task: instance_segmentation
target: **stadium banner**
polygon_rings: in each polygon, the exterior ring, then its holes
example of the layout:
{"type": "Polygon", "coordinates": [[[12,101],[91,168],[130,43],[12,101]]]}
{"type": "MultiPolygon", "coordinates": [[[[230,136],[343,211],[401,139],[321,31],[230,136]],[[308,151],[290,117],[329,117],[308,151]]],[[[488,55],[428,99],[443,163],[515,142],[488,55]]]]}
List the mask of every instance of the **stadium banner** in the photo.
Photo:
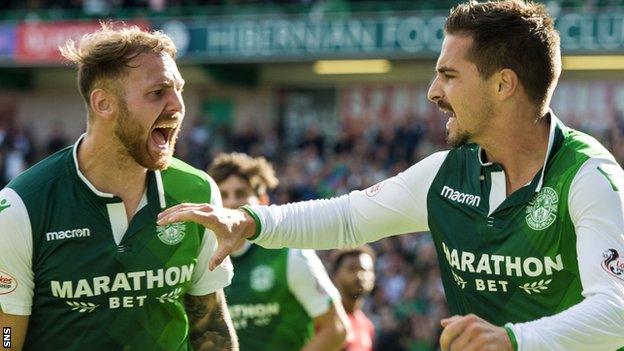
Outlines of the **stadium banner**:
{"type": "MultiPolygon", "coordinates": [[[[324,14],[252,16],[242,15],[226,17],[208,17],[190,20],[176,19],[156,21],[154,27],[162,30],[173,38],[180,52],[180,57],[187,61],[213,63],[285,61],[306,61],[325,58],[333,59],[379,57],[394,59],[407,58],[435,58],[441,47],[445,17],[449,12],[401,12],[403,13],[347,14],[341,16],[324,14]]],[[[556,24],[561,34],[563,52],[567,54],[612,53],[624,53],[624,11],[599,13],[559,13],[556,24]]]]}
{"type": "MultiPolygon", "coordinates": [[[[371,83],[346,86],[338,90],[337,95],[339,117],[343,126],[350,134],[359,135],[372,128],[378,127],[384,124],[395,125],[413,120],[422,122],[433,132],[443,130],[447,118],[441,118],[438,108],[426,99],[427,86],[414,84],[379,84],[371,83]]],[[[617,128],[624,130],[624,83],[612,81],[560,81],[553,97],[551,105],[554,111],[568,126],[581,129],[597,135],[601,135],[617,128]]]]}
{"type": "Polygon", "coordinates": [[[0,25],[0,60],[8,59],[13,57],[15,49],[15,26],[11,25],[0,25]]]}
{"type": "MultiPolygon", "coordinates": [[[[55,64],[62,63],[62,57],[58,48],[64,44],[68,39],[79,40],[81,36],[95,31],[101,28],[99,22],[95,21],[83,22],[75,21],[67,22],[48,22],[26,23],[20,24],[16,27],[15,34],[16,43],[14,57],[16,62],[20,63],[37,64],[55,64]]],[[[141,20],[139,21],[124,21],[129,25],[136,25],[142,28],[150,28],[149,22],[141,20]]]]}

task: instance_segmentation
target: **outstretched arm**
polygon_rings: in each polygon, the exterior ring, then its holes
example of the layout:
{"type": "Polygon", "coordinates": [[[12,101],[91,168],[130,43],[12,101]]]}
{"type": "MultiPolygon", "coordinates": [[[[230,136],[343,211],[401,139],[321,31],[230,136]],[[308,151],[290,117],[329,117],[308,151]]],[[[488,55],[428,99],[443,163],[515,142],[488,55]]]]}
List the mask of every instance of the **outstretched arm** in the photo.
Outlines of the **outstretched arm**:
{"type": "Polygon", "coordinates": [[[327,200],[315,200],[278,206],[262,207],[253,206],[250,211],[232,210],[206,204],[182,204],[174,206],[160,213],[158,217],[158,224],[162,225],[183,221],[192,221],[212,230],[216,235],[219,246],[210,263],[211,270],[245,239],[250,239],[262,246],[269,248],[289,247],[298,248],[323,249],[345,247],[352,247],[393,235],[428,230],[426,198],[432,182],[448,152],[441,152],[430,156],[398,175],[362,191],[355,191],[347,195],[327,200]]]}

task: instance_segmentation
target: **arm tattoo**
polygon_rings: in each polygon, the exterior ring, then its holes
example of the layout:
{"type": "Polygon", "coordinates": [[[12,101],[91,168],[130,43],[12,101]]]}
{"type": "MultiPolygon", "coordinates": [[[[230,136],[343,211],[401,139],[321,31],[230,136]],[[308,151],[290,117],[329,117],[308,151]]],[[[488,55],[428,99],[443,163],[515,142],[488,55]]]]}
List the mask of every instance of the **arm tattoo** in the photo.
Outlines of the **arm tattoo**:
{"type": "Polygon", "coordinates": [[[188,316],[190,328],[190,339],[194,349],[197,351],[223,351],[238,350],[238,342],[226,305],[223,290],[216,291],[218,292],[203,296],[199,296],[185,295],[185,308],[188,316]]]}

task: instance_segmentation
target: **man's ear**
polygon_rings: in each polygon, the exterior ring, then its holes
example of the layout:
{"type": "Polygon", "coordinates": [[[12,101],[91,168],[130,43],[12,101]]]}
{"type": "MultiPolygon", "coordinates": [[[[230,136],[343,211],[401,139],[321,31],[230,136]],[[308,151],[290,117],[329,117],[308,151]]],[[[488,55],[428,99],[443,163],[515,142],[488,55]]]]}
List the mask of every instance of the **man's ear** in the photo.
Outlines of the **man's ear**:
{"type": "Polygon", "coordinates": [[[94,114],[102,117],[106,119],[112,119],[114,116],[116,111],[117,102],[113,94],[104,89],[100,88],[97,88],[91,91],[90,98],[90,107],[94,114]]]}
{"type": "Polygon", "coordinates": [[[510,97],[514,95],[514,94],[518,88],[518,84],[519,82],[517,74],[513,70],[509,69],[503,69],[495,75],[497,78],[495,82],[497,90],[496,92],[499,100],[505,100],[510,97]]]}

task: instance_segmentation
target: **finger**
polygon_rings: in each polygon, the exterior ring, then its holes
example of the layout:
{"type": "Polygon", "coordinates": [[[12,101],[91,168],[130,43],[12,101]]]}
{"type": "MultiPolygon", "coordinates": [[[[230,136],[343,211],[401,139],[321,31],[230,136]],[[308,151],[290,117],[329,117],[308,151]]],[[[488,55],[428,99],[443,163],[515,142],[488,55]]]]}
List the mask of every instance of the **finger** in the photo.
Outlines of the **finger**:
{"type": "Polygon", "coordinates": [[[467,316],[465,324],[465,328],[457,335],[455,339],[451,342],[450,349],[454,351],[457,350],[466,350],[468,345],[476,338],[478,338],[484,330],[482,325],[477,321],[470,321],[467,316]]]}
{"type": "Polygon", "coordinates": [[[195,203],[182,203],[168,208],[164,210],[158,214],[158,219],[169,215],[176,212],[181,211],[187,210],[193,208],[204,209],[207,211],[211,211],[212,207],[208,204],[203,203],[199,204],[195,203]]]}
{"type": "Polygon", "coordinates": [[[485,351],[489,350],[496,351],[503,350],[504,348],[492,342],[492,339],[488,333],[481,333],[474,336],[468,343],[463,346],[462,350],[469,351],[485,351]]]}
{"type": "Polygon", "coordinates": [[[159,213],[159,217],[167,215],[171,213],[185,208],[189,206],[193,206],[197,204],[184,203],[180,203],[165,209],[159,213]]]}
{"type": "Polygon", "coordinates": [[[446,326],[443,331],[440,337],[440,345],[443,350],[450,350],[450,346],[457,336],[461,334],[465,327],[467,322],[467,317],[458,316],[454,321],[446,326]]]}
{"type": "Polygon", "coordinates": [[[196,207],[188,207],[169,214],[157,220],[157,224],[164,225],[176,222],[180,222],[189,221],[197,223],[202,225],[206,227],[211,224],[210,217],[211,212],[206,211],[202,208],[196,207]]]}
{"type": "Polygon", "coordinates": [[[454,316],[447,318],[442,319],[440,322],[441,326],[444,327],[445,327],[457,320],[463,317],[455,314],[454,316]]]}
{"type": "Polygon", "coordinates": [[[209,262],[209,270],[212,271],[223,262],[228,255],[229,255],[232,250],[233,246],[225,243],[221,244],[220,242],[220,244],[215,252],[212,256],[209,262]]]}

